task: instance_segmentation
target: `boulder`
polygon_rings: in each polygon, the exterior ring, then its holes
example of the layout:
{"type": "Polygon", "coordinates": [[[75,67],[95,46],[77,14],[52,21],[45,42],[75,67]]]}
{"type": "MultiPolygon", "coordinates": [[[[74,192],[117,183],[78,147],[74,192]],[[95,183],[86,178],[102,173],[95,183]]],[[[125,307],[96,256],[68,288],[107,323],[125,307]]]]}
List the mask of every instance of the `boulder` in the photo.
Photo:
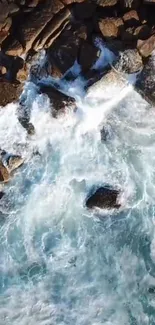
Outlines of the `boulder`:
{"type": "Polygon", "coordinates": [[[69,69],[73,66],[75,61],[77,58],[81,41],[81,39],[76,31],[76,34],[73,29],[68,30],[66,29],[54,42],[48,52],[48,56],[49,62],[53,65],[60,71],[62,75],[69,69]]]}
{"type": "Polygon", "coordinates": [[[137,48],[142,56],[145,57],[146,57],[150,56],[155,49],[155,34],[153,35],[147,39],[145,40],[138,40],[137,44],[137,48]]]}
{"type": "Polygon", "coordinates": [[[116,38],[120,36],[123,29],[123,20],[120,18],[103,18],[105,19],[101,19],[99,23],[99,28],[102,34],[105,38],[116,38]]]}
{"type": "Polygon", "coordinates": [[[60,114],[65,113],[68,109],[70,110],[74,110],[76,107],[75,99],[63,93],[57,89],[51,86],[43,84],[40,84],[40,93],[47,95],[50,100],[50,101],[52,104],[52,113],[53,117],[57,117],[60,114]]]}
{"type": "Polygon", "coordinates": [[[4,192],[0,191],[0,199],[2,199],[2,197],[6,194],[4,192]]]}
{"type": "Polygon", "coordinates": [[[136,10],[130,10],[130,11],[124,14],[122,18],[123,18],[124,23],[126,27],[134,27],[139,26],[140,23],[138,14],[136,10]]]}
{"type": "Polygon", "coordinates": [[[0,150],[0,153],[2,161],[4,165],[8,170],[10,172],[11,172],[16,169],[20,167],[24,162],[24,160],[20,155],[10,154],[8,153],[4,150],[0,150]]]}
{"type": "Polygon", "coordinates": [[[151,29],[148,25],[144,24],[144,25],[139,26],[136,28],[135,28],[134,32],[134,36],[136,36],[136,39],[146,40],[148,37],[149,39],[149,37],[151,33],[151,29]]]}
{"type": "Polygon", "coordinates": [[[112,94],[111,92],[113,88],[117,89],[119,86],[119,89],[123,89],[127,83],[127,81],[123,75],[123,74],[117,71],[112,68],[112,69],[107,72],[105,69],[105,74],[99,80],[93,84],[87,89],[87,93],[86,97],[89,99],[90,98],[96,98],[96,100],[100,101],[100,97],[102,97],[102,101],[107,100],[112,98],[112,94]]]}
{"type": "Polygon", "coordinates": [[[7,81],[3,80],[0,80],[0,106],[5,106],[10,103],[18,101],[20,95],[22,91],[22,88],[20,84],[16,83],[11,83],[7,81]]]}
{"type": "Polygon", "coordinates": [[[152,105],[155,105],[155,54],[151,56],[146,64],[145,64],[143,69],[136,83],[136,87],[140,92],[142,96],[145,99],[152,105]]]}
{"type": "Polygon", "coordinates": [[[0,182],[8,182],[10,177],[9,171],[7,169],[4,165],[2,161],[0,159],[0,182]]]}
{"type": "Polygon", "coordinates": [[[120,72],[124,72],[129,74],[138,72],[143,67],[143,63],[142,58],[139,53],[136,49],[129,49],[122,52],[120,53],[119,58],[115,65],[115,69],[120,72]]]}
{"type": "Polygon", "coordinates": [[[83,19],[87,19],[92,18],[95,12],[96,6],[94,2],[93,4],[93,2],[89,0],[85,0],[84,2],[80,3],[76,3],[73,9],[74,17],[75,15],[76,19],[78,19],[82,20],[83,19]]]}
{"type": "Polygon", "coordinates": [[[121,207],[121,205],[118,200],[118,199],[120,192],[117,190],[107,187],[99,187],[86,201],[86,207],[89,209],[97,208],[104,209],[117,209],[121,207]]]}
{"type": "Polygon", "coordinates": [[[27,17],[27,18],[20,27],[20,31],[22,43],[21,45],[18,40],[15,39],[15,37],[6,45],[5,49],[6,53],[11,54],[15,53],[19,56],[23,54],[23,53],[27,53],[32,47],[33,49],[33,44],[35,41],[39,36],[39,35],[54,16],[56,14],[61,10],[65,7],[64,6],[62,2],[58,0],[52,0],[54,1],[46,0],[41,5],[36,7],[27,17]]]}
{"type": "Polygon", "coordinates": [[[94,64],[98,58],[99,56],[100,51],[92,44],[88,43],[88,42],[83,40],[81,43],[81,44],[78,57],[78,62],[81,66],[82,71],[86,71],[90,69],[94,64]]]}
{"type": "Polygon", "coordinates": [[[61,33],[69,22],[70,16],[71,16],[71,12],[68,8],[64,8],[66,9],[61,10],[61,12],[54,16],[52,20],[46,25],[42,32],[37,39],[33,44],[33,49],[37,51],[44,48],[49,48],[47,47],[51,46],[54,41],[61,33]]]}
{"type": "Polygon", "coordinates": [[[30,121],[30,110],[31,108],[27,106],[26,102],[26,98],[24,98],[20,100],[19,105],[17,111],[17,115],[19,123],[24,127],[29,135],[34,135],[35,133],[35,129],[33,125],[30,121]]]}

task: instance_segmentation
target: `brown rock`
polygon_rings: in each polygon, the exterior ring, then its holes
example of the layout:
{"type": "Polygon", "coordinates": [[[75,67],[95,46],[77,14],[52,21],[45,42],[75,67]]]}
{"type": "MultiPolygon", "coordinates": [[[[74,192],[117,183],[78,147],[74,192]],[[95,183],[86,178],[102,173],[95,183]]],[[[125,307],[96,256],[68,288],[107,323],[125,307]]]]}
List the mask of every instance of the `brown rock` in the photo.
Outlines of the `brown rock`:
{"type": "Polygon", "coordinates": [[[151,37],[146,40],[138,40],[137,44],[137,48],[142,56],[145,57],[146,57],[150,56],[153,51],[154,49],[155,51],[155,35],[152,35],[151,37]]]}
{"type": "Polygon", "coordinates": [[[78,62],[81,66],[83,72],[87,71],[88,70],[93,66],[97,59],[99,55],[99,50],[94,45],[90,44],[86,41],[83,41],[81,45],[78,58],[78,62]]]}
{"type": "Polygon", "coordinates": [[[139,18],[138,14],[136,10],[132,10],[124,14],[123,18],[124,24],[128,27],[133,27],[138,26],[140,22],[139,23],[139,18]]]}
{"type": "Polygon", "coordinates": [[[51,46],[51,45],[54,41],[59,35],[65,27],[68,22],[69,22],[69,18],[71,15],[70,9],[66,8],[63,10],[61,10],[61,12],[54,16],[54,17],[47,25],[43,30],[41,34],[39,35],[39,39],[33,43],[33,49],[37,51],[43,48],[51,46]]]}
{"type": "Polygon", "coordinates": [[[118,38],[116,37],[120,36],[123,26],[123,22],[121,18],[104,18],[106,19],[102,19],[99,23],[99,27],[102,34],[105,38],[118,38]]]}
{"type": "Polygon", "coordinates": [[[2,49],[7,55],[14,56],[20,56],[23,52],[23,47],[19,41],[15,39],[12,38],[11,37],[9,42],[9,38],[7,44],[8,45],[2,44],[2,49]]]}
{"type": "Polygon", "coordinates": [[[69,109],[74,110],[76,106],[74,98],[67,95],[63,93],[55,88],[51,86],[47,86],[42,84],[41,86],[40,84],[40,93],[45,94],[48,96],[53,106],[52,109],[52,113],[53,117],[57,117],[59,115],[57,114],[67,113],[65,112],[69,109]]]}
{"type": "Polygon", "coordinates": [[[20,56],[23,53],[27,53],[32,47],[33,49],[33,44],[36,39],[53,17],[56,14],[61,10],[64,6],[61,1],[57,0],[45,0],[43,5],[44,6],[35,8],[28,16],[26,21],[21,25],[20,32],[22,36],[22,39],[24,50],[23,49],[15,39],[12,40],[8,46],[9,47],[5,49],[7,54],[13,54],[13,52],[20,56]],[[11,53],[10,53],[10,49],[11,49],[11,53]]]}
{"type": "Polygon", "coordinates": [[[106,7],[110,7],[116,5],[118,2],[118,0],[97,0],[97,5],[99,6],[106,7]]]}
{"type": "Polygon", "coordinates": [[[3,80],[0,80],[0,106],[5,106],[10,103],[17,101],[22,91],[22,89],[21,85],[17,84],[13,84],[3,80]]]}
{"type": "Polygon", "coordinates": [[[3,164],[1,160],[0,162],[0,182],[8,182],[10,177],[10,175],[7,169],[3,164]]]}

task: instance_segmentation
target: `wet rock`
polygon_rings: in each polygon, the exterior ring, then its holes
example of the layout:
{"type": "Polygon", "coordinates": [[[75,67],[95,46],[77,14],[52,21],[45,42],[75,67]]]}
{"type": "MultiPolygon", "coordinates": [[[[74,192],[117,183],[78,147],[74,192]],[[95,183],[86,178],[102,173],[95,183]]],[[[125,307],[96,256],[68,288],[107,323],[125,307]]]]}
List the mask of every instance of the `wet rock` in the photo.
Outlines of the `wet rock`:
{"type": "Polygon", "coordinates": [[[19,123],[24,127],[29,135],[34,135],[35,133],[35,129],[33,125],[30,121],[30,107],[26,105],[25,100],[24,98],[24,100],[20,100],[20,101],[17,111],[17,115],[19,123]]]}
{"type": "Polygon", "coordinates": [[[111,69],[106,73],[96,82],[87,89],[87,93],[86,97],[88,98],[92,98],[91,97],[95,98],[99,101],[101,94],[103,94],[102,103],[104,99],[107,100],[111,98],[111,89],[116,86],[116,90],[119,86],[119,89],[123,89],[126,84],[127,86],[127,81],[123,75],[123,74],[113,69],[111,69]],[[97,93],[99,92],[100,94],[97,93]],[[95,96],[97,97],[94,97],[95,96]]]}
{"type": "Polygon", "coordinates": [[[123,18],[122,16],[125,26],[128,27],[134,27],[139,26],[140,22],[139,23],[139,18],[138,14],[136,10],[132,10],[124,14],[123,18]]]}
{"type": "Polygon", "coordinates": [[[4,165],[2,161],[0,159],[0,182],[8,182],[10,177],[9,171],[7,169],[4,165]]]}
{"type": "Polygon", "coordinates": [[[6,194],[4,192],[0,191],[0,199],[2,199],[2,197],[6,194]]]}
{"type": "Polygon", "coordinates": [[[83,41],[81,44],[79,52],[78,61],[79,64],[81,65],[82,71],[86,71],[90,69],[94,64],[98,58],[99,56],[100,51],[94,45],[87,42],[88,41],[83,41]],[[89,52],[89,56],[88,54],[89,52]]]}
{"type": "Polygon", "coordinates": [[[55,88],[51,86],[40,84],[40,93],[45,94],[49,97],[50,101],[52,104],[52,113],[53,117],[57,117],[58,115],[59,114],[64,113],[69,109],[74,110],[76,107],[75,99],[63,93],[55,88]]]}
{"type": "Polygon", "coordinates": [[[10,103],[18,101],[20,95],[22,91],[22,88],[20,84],[15,83],[11,83],[4,80],[0,80],[0,106],[5,106],[10,103]]]}
{"type": "Polygon", "coordinates": [[[65,30],[60,36],[52,45],[48,52],[48,54],[49,62],[53,65],[60,71],[62,75],[69,69],[72,67],[74,63],[77,58],[80,44],[81,44],[81,39],[72,29],[70,30],[65,30]]]}
{"type": "Polygon", "coordinates": [[[120,54],[119,59],[115,65],[115,68],[120,72],[131,73],[135,73],[139,71],[143,66],[143,62],[141,57],[136,49],[128,49],[121,53],[120,54]]]}
{"type": "Polygon", "coordinates": [[[136,87],[140,92],[145,99],[153,105],[155,105],[155,54],[151,56],[148,61],[145,65],[136,83],[136,87]]]}
{"type": "Polygon", "coordinates": [[[99,28],[102,34],[105,38],[116,38],[121,35],[121,33],[123,29],[124,23],[123,25],[123,20],[120,18],[107,18],[100,20],[99,24],[99,28]]]}
{"type": "Polygon", "coordinates": [[[137,48],[142,56],[145,57],[147,57],[151,55],[153,51],[154,49],[155,51],[155,35],[152,35],[151,37],[146,40],[138,40],[137,44],[137,48]]]}
{"type": "Polygon", "coordinates": [[[4,150],[0,150],[0,153],[2,161],[5,166],[8,170],[10,172],[11,172],[16,169],[20,167],[24,162],[24,160],[20,155],[10,154],[8,153],[4,150]]]}
{"type": "Polygon", "coordinates": [[[112,189],[107,187],[101,187],[95,191],[86,201],[86,207],[90,209],[96,208],[107,209],[112,209],[116,208],[116,209],[120,208],[121,205],[120,204],[118,201],[118,199],[120,192],[117,190],[112,189]]]}

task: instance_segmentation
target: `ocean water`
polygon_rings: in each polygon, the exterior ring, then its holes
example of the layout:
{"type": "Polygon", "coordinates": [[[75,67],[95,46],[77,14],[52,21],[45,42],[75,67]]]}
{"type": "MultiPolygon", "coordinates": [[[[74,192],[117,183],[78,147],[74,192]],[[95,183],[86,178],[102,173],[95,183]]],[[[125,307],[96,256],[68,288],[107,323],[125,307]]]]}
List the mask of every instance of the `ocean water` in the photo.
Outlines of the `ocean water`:
{"type": "Polygon", "coordinates": [[[0,325],[119,325],[151,325],[155,324],[155,248],[155,111],[133,89],[131,85],[117,86],[98,91],[98,95],[94,94],[85,97],[82,88],[82,81],[78,80],[71,84],[64,84],[64,88],[77,99],[77,113],[70,112],[58,119],[52,118],[49,100],[42,95],[36,96],[34,87],[30,82],[25,86],[29,100],[33,99],[31,118],[37,133],[30,138],[17,120],[17,104],[11,104],[0,110],[0,147],[10,152],[21,154],[25,159],[25,164],[15,172],[10,181],[4,188],[6,193],[0,203],[0,325]],[[120,200],[123,207],[118,211],[88,211],[85,206],[85,200],[92,186],[98,186],[108,184],[121,190],[120,200]],[[102,142],[100,130],[104,127],[108,138],[102,142]]]}

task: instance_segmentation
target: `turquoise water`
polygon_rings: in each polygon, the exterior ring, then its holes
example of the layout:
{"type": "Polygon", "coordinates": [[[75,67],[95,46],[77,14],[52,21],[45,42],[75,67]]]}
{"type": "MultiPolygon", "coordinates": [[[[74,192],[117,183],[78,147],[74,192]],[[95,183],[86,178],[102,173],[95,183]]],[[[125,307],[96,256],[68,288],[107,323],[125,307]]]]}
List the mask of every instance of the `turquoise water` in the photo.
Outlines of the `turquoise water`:
{"type": "MultiPolygon", "coordinates": [[[[155,168],[155,112],[128,86],[122,96],[122,89],[117,88],[115,93],[109,86],[112,100],[102,103],[102,94],[99,102],[91,100],[87,101],[82,98],[80,87],[76,84],[68,90],[76,96],[78,111],[56,120],[51,117],[49,102],[39,95],[34,102],[32,113],[32,120],[36,129],[36,135],[29,137],[16,118],[16,105],[12,104],[0,111],[0,146],[9,151],[21,154],[25,159],[25,163],[14,175],[10,183],[5,186],[6,196],[1,200],[0,207],[1,222],[0,229],[0,325],[52,325],[56,324],[97,325],[153,325],[155,321],[155,293],[148,291],[155,286],[155,168]],[[120,188],[122,208],[118,211],[96,211],[92,213],[85,208],[85,199],[92,185],[100,185],[105,183],[120,188]],[[104,124],[109,132],[106,142],[101,142],[100,129],[104,124]],[[41,155],[33,154],[37,149],[41,155]]],[[[28,85],[30,92],[34,95],[32,85],[28,85]]]]}

